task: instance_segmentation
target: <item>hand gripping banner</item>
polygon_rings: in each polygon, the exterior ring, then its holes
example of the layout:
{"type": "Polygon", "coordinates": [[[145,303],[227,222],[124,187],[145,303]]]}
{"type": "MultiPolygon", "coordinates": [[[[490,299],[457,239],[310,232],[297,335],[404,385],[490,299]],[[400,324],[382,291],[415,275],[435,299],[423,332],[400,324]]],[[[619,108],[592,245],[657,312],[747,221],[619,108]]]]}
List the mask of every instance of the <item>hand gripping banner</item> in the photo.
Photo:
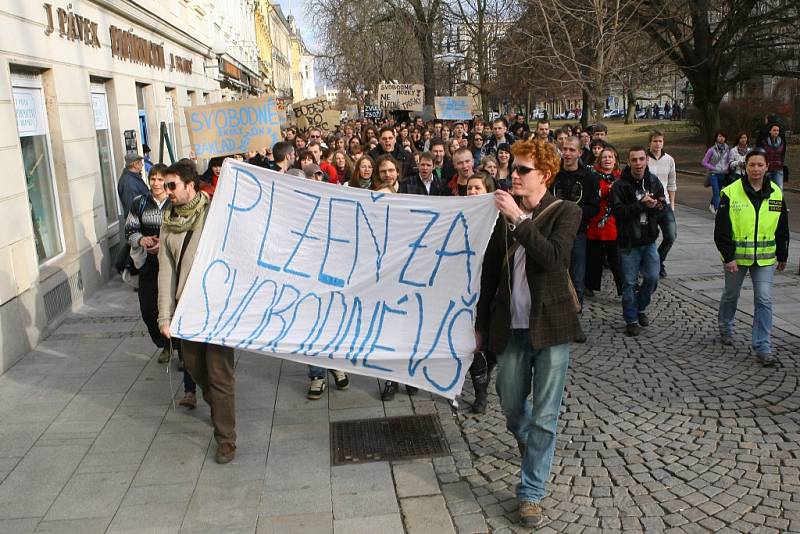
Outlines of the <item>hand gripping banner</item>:
{"type": "Polygon", "coordinates": [[[460,393],[475,348],[474,323],[483,256],[497,216],[492,194],[460,198],[378,193],[289,176],[229,159],[225,162],[191,270],[170,327],[177,338],[228,346],[318,366],[401,382],[451,398],[460,393]]]}

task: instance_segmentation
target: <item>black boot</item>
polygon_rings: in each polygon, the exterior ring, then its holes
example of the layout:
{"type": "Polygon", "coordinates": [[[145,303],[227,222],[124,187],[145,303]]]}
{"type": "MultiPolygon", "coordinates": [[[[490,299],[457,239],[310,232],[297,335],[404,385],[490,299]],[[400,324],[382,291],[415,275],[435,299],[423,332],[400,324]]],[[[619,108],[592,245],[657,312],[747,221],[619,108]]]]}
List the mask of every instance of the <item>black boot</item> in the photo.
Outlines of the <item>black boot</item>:
{"type": "Polygon", "coordinates": [[[486,413],[488,402],[488,397],[489,375],[485,371],[484,373],[475,374],[471,374],[473,385],[475,392],[475,400],[472,406],[472,412],[478,414],[482,414],[486,413]]]}
{"type": "Polygon", "coordinates": [[[389,401],[393,400],[395,395],[398,391],[399,387],[398,383],[390,381],[386,381],[384,389],[381,394],[381,399],[384,401],[389,401]]]}

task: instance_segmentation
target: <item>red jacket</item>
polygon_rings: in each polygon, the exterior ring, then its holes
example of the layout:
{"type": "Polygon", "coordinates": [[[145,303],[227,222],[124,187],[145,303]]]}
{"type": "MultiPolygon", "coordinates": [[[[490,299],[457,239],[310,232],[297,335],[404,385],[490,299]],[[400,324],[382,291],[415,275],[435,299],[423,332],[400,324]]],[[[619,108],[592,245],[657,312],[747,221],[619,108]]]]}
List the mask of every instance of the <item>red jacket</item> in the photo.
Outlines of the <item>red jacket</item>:
{"type": "Polygon", "coordinates": [[[200,191],[207,193],[210,199],[213,198],[215,191],[218,182],[219,176],[211,174],[211,183],[200,180],[200,191]]]}
{"type": "Polygon", "coordinates": [[[327,161],[323,161],[319,164],[321,169],[329,178],[329,183],[339,183],[338,173],[334,165],[327,161]]]}
{"type": "Polygon", "coordinates": [[[618,179],[621,174],[620,170],[616,169],[609,174],[604,173],[599,167],[594,167],[592,170],[598,178],[600,189],[600,208],[597,214],[588,222],[587,229],[587,239],[606,241],[613,241],[617,239],[617,230],[615,220],[610,210],[610,194],[613,183],[618,179]],[[605,218],[605,223],[602,228],[597,225],[605,218]]]}

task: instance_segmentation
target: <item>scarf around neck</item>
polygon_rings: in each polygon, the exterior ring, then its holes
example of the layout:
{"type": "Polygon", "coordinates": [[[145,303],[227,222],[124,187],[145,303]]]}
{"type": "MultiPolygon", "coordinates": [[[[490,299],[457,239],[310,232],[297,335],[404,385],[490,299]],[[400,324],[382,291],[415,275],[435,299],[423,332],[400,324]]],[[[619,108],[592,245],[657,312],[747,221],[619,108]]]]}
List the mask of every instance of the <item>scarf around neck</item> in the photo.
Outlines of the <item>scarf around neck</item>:
{"type": "Polygon", "coordinates": [[[173,233],[182,233],[192,229],[208,203],[208,198],[205,193],[200,192],[189,202],[182,205],[173,205],[171,209],[165,211],[163,215],[163,220],[162,227],[173,233]]]}

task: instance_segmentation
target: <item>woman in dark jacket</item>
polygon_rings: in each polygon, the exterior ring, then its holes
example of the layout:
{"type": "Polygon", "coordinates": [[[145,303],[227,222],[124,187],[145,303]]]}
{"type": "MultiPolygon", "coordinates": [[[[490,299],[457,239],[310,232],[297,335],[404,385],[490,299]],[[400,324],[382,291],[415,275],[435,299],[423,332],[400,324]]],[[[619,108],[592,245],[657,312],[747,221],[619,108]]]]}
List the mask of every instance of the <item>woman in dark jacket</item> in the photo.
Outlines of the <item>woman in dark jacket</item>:
{"type": "Polygon", "coordinates": [[[573,243],[581,221],[582,211],[575,203],[558,201],[547,191],[559,169],[560,160],[552,144],[538,140],[516,142],[512,148],[514,162],[511,191],[495,191],[495,203],[502,215],[489,242],[484,259],[476,321],[478,349],[492,351],[498,355],[497,390],[508,428],[517,439],[522,456],[521,482],[517,490],[520,517],[523,524],[533,527],[542,523],[543,516],[539,503],[544,496],[556,442],[557,421],[569,360],[569,343],[581,334],[575,299],[569,276],[569,265],[573,243]],[[513,196],[520,198],[518,205],[513,196]]]}

